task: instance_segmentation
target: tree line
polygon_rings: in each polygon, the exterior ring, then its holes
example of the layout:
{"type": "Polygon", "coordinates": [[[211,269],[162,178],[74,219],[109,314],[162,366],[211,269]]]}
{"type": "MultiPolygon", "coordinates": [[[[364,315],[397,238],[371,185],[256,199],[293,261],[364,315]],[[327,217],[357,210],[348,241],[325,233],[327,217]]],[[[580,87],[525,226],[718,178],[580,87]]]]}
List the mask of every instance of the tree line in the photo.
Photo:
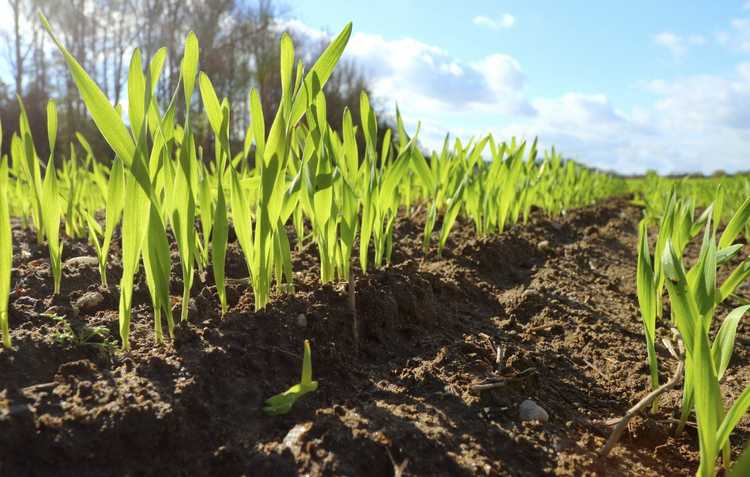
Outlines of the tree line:
{"type": "MultiPolygon", "coordinates": [[[[74,142],[76,132],[80,132],[89,140],[96,155],[109,158],[112,154],[88,117],[84,106],[60,55],[54,48],[36,16],[37,9],[45,13],[58,36],[115,105],[123,102],[127,94],[127,71],[132,51],[139,46],[147,60],[161,47],[167,48],[168,56],[156,93],[161,104],[167,104],[179,81],[183,41],[189,31],[196,32],[201,48],[201,68],[211,78],[218,95],[227,97],[232,105],[232,139],[240,142],[249,123],[248,94],[253,87],[260,93],[268,129],[281,96],[279,70],[279,38],[284,29],[285,8],[269,0],[0,0],[8,3],[11,12],[10,27],[0,33],[0,46],[8,75],[0,77],[0,118],[3,128],[3,153],[7,153],[11,134],[18,129],[19,97],[25,105],[41,158],[47,155],[45,108],[48,99],[54,98],[59,106],[59,144],[74,142]]],[[[326,86],[329,121],[335,127],[340,127],[344,109],[347,105],[358,117],[360,91],[369,89],[365,76],[356,64],[343,60],[326,86]]],[[[301,56],[313,61],[326,45],[289,31],[301,56]]],[[[209,145],[209,129],[205,116],[198,113],[195,126],[200,144],[209,145]]],[[[213,147],[204,147],[204,151],[210,156],[213,147]]],[[[196,100],[193,107],[199,109],[201,102],[196,100]]]]}

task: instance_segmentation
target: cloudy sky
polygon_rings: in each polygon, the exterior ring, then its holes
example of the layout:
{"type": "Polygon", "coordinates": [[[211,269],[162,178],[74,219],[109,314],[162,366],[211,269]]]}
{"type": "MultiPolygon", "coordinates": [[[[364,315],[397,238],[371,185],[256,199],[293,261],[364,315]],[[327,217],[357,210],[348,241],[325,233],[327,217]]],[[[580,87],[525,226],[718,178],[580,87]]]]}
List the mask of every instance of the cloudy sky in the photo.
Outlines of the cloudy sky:
{"type": "MultiPolygon", "coordinates": [[[[393,113],[396,102],[412,130],[422,121],[421,143],[428,147],[439,147],[446,132],[466,138],[491,132],[499,138],[538,136],[543,146],[555,145],[568,156],[591,165],[627,173],[639,173],[653,168],[663,173],[697,171],[709,173],[720,168],[727,171],[750,170],[750,0],[638,0],[622,1],[556,0],[477,0],[466,2],[415,0],[287,0],[285,26],[318,39],[333,36],[350,20],[355,29],[345,54],[362,66],[381,105],[393,113]]],[[[11,24],[6,1],[0,0],[0,29],[11,24]]],[[[0,60],[0,76],[7,76],[7,66],[0,60]]]]}
{"type": "Polygon", "coordinates": [[[588,164],[629,173],[654,169],[665,173],[672,172],[750,169],[750,0],[593,2],[585,0],[434,2],[411,0],[382,0],[375,2],[339,0],[298,0],[289,3],[289,26],[309,35],[321,36],[337,33],[347,21],[354,21],[354,33],[345,54],[359,62],[370,78],[375,94],[389,107],[396,102],[413,128],[420,119],[423,129],[422,142],[430,147],[441,143],[445,132],[467,137],[491,132],[504,139],[511,136],[538,137],[544,145],[554,144],[566,154],[588,164]]]}

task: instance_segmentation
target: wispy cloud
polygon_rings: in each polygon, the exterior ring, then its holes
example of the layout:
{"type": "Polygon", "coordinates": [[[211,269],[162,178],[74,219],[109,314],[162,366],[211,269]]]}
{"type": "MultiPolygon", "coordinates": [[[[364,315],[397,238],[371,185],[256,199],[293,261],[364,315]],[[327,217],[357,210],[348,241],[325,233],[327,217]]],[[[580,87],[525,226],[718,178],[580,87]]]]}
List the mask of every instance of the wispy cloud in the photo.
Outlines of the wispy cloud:
{"type": "Polygon", "coordinates": [[[514,26],[517,21],[513,15],[506,13],[495,19],[482,15],[476,16],[471,20],[475,25],[497,30],[510,28],[514,26]]]}
{"type": "Polygon", "coordinates": [[[672,32],[661,32],[653,36],[654,43],[669,50],[673,57],[678,58],[684,57],[687,53],[690,47],[704,45],[706,41],[704,36],[700,35],[681,36],[672,32]]]}

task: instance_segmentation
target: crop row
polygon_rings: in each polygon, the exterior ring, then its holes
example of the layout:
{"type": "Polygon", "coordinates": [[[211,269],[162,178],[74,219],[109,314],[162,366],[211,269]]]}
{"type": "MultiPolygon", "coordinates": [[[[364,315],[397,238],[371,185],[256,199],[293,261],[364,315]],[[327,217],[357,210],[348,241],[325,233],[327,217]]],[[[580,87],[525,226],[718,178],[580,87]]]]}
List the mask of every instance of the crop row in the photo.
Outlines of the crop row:
{"type": "MultiPolygon", "coordinates": [[[[720,386],[733,354],[738,326],[750,306],[746,304],[734,308],[722,318],[720,325],[716,323],[716,312],[720,305],[727,306],[739,286],[750,278],[750,257],[739,261],[722,282],[718,281],[718,271],[736,261],[745,245],[737,239],[747,233],[750,216],[750,196],[746,193],[747,179],[739,177],[729,180],[684,180],[677,182],[649,178],[652,187],[645,194],[649,203],[640,226],[637,269],[637,291],[646,342],[652,392],[652,410],[656,411],[658,394],[682,380],[682,400],[676,432],[682,432],[691,414],[695,414],[700,445],[700,465],[697,475],[714,476],[719,455],[726,470],[731,467],[730,435],[750,406],[750,385],[730,404],[724,398],[720,386]],[[672,336],[663,336],[661,340],[680,364],[668,383],[660,383],[659,363],[656,346],[658,340],[657,323],[661,317],[663,329],[672,330],[672,336]],[[699,259],[689,266],[685,258],[688,245],[702,234],[699,259]],[[652,257],[649,245],[649,225],[656,226],[656,238],[652,257]],[[667,289],[669,317],[665,317],[661,301],[667,289]],[[743,202],[731,198],[736,193],[747,198],[743,202]],[[696,202],[705,208],[696,217],[696,202]],[[720,234],[722,217],[728,217],[720,234]]],[[[750,456],[749,450],[730,475],[747,475],[750,456]]]]}
{"type": "Polygon", "coordinates": [[[158,104],[153,94],[166,58],[166,49],[159,50],[145,68],[140,50],[134,50],[129,68],[127,122],[54,35],[43,17],[43,23],[63,56],[92,119],[116,155],[112,162],[95,157],[82,134],[65,155],[56,149],[56,104],[49,102],[47,119],[50,156],[44,163],[37,154],[25,110],[20,109],[20,130],[11,137],[10,158],[2,158],[2,180],[0,249],[5,253],[0,264],[0,317],[5,345],[9,346],[7,299],[10,282],[9,215],[20,217],[48,247],[55,293],[60,291],[62,246],[61,223],[66,237],[86,237],[97,250],[102,286],[107,286],[107,266],[115,230],[120,227],[122,275],[119,285],[119,326],[122,348],[128,348],[134,278],[142,264],[152,303],[156,342],[163,341],[165,325],[170,337],[174,327],[169,290],[171,265],[170,236],[174,237],[179,254],[184,289],[180,319],[186,319],[195,272],[211,266],[223,314],[227,309],[224,268],[230,227],[246,259],[256,310],[267,305],[274,283],[281,292],[293,289],[291,247],[286,225],[292,223],[298,245],[312,240],[319,254],[321,283],[336,281],[353,283],[352,266],[356,258],[363,272],[389,264],[392,255],[394,225],[399,212],[420,203],[427,211],[422,243],[426,253],[437,234],[437,253],[441,253],[459,214],[472,221],[479,236],[502,231],[512,224],[526,220],[534,206],[555,214],[625,189],[623,181],[564,160],[554,149],[538,158],[536,142],[497,143],[491,135],[466,143],[446,137],[442,149],[426,156],[418,145],[419,126],[413,135],[408,134],[398,113],[395,131],[388,129],[379,143],[378,123],[366,93],[361,95],[359,119],[346,111],[338,131],[327,121],[324,86],[345,48],[351,32],[350,24],[335,38],[306,73],[295,57],[292,39],[283,34],[280,44],[282,96],[270,130],[266,131],[262,104],[256,89],[248,94],[251,122],[241,151],[231,151],[229,100],[218,98],[209,78],[199,70],[199,44],[192,33],[185,40],[180,82],[168,106],[158,104]],[[204,161],[191,127],[196,86],[215,140],[212,161],[204,161]],[[184,101],[184,119],[177,119],[178,101],[184,101]]]}

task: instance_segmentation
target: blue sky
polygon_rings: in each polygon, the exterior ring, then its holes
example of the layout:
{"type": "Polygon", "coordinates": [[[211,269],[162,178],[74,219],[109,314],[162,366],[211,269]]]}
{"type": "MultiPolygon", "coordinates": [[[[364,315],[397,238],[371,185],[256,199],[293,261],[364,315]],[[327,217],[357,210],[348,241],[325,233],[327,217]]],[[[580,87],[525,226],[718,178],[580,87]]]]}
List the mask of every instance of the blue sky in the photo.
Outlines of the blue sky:
{"type": "Polygon", "coordinates": [[[729,170],[750,170],[750,1],[731,0],[695,2],[677,1],[504,1],[434,2],[411,0],[369,2],[300,0],[288,3],[288,26],[315,37],[335,33],[348,21],[354,21],[354,33],[346,55],[361,63],[373,83],[374,94],[389,107],[396,101],[413,128],[420,119],[423,127],[422,142],[434,147],[446,132],[466,136],[492,132],[500,137],[538,135],[543,145],[555,144],[568,155],[595,166],[627,172],[641,172],[651,168],[664,172],[729,170]]]}
{"type": "MultiPolygon", "coordinates": [[[[354,32],[344,55],[360,64],[370,81],[376,101],[391,115],[397,102],[411,130],[421,121],[420,141],[427,147],[439,147],[446,132],[465,138],[492,133],[499,139],[538,137],[543,147],[554,145],[566,155],[593,166],[628,173],[641,173],[651,168],[663,173],[750,170],[750,0],[690,1],[589,1],[579,0],[450,2],[419,0],[346,1],[342,0],[287,0],[282,26],[317,40],[325,40],[353,20],[354,32]]],[[[0,0],[0,31],[11,27],[6,2],[0,0]]],[[[0,58],[0,76],[7,76],[8,68],[0,58]]]]}

